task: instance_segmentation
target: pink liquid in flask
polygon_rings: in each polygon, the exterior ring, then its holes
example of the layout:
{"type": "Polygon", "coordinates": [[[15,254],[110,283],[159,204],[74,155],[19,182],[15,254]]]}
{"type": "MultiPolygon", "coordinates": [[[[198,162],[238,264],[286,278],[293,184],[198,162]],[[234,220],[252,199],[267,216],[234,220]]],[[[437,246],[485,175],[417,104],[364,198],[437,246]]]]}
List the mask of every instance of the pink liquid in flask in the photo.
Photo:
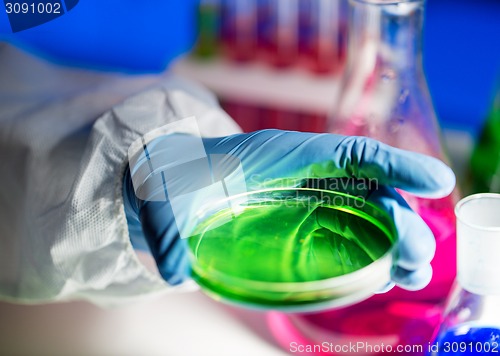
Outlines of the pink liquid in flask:
{"type": "MultiPolygon", "coordinates": [[[[435,329],[440,321],[441,307],[453,283],[456,273],[456,235],[454,208],[455,194],[439,199],[425,199],[400,191],[405,199],[415,212],[419,214],[432,230],[436,240],[436,253],[431,263],[433,270],[433,277],[428,286],[419,291],[409,291],[396,287],[387,293],[375,295],[365,301],[345,308],[302,315],[288,315],[273,313],[269,318],[269,327],[283,347],[286,343],[297,342],[299,334],[303,342],[314,345],[329,339],[333,344],[348,345],[360,343],[368,348],[355,353],[347,352],[338,352],[333,349],[324,349],[312,354],[323,355],[351,354],[374,355],[387,353],[387,348],[381,349],[380,344],[390,345],[390,350],[412,344],[415,348],[403,353],[409,355],[423,355],[435,329]]],[[[395,146],[416,147],[420,152],[435,156],[435,149],[414,132],[415,126],[407,124],[398,127],[399,123],[387,125],[382,129],[373,125],[367,125],[362,119],[358,120],[354,117],[341,128],[340,133],[357,136],[384,137],[386,142],[395,146]],[[406,131],[401,135],[389,135],[394,130],[406,131]],[[402,142],[396,141],[402,137],[402,142]]],[[[419,122],[417,116],[415,122],[419,122]]]]}
{"type": "Polygon", "coordinates": [[[449,197],[437,200],[430,200],[411,197],[410,202],[434,232],[437,242],[437,251],[432,263],[434,274],[431,283],[421,291],[412,292],[396,287],[384,294],[378,294],[360,303],[345,308],[301,315],[287,315],[275,312],[268,315],[269,328],[282,347],[289,347],[290,343],[299,342],[305,345],[316,345],[326,342],[343,346],[347,352],[337,352],[341,349],[325,349],[307,354],[320,355],[335,355],[350,354],[373,355],[385,354],[389,350],[410,345],[413,349],[408,348],[403,354],[410,355],[423,355],[434,332],[440,322],[443,298],[453,282],[455,275],[455,221],[453,209],[453,199],[449,197]],[[363,345],[355,352],[350,352],[349,345],[363,345]],[[382,350],[381,344],[388,346],[382,350]]]}

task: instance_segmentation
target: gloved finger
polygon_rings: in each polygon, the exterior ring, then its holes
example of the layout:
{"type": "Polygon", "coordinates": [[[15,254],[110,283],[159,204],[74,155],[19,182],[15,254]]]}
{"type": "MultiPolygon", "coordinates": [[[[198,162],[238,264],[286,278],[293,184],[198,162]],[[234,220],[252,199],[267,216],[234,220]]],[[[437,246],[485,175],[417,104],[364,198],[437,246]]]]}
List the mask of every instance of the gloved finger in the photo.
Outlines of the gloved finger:
{"type": "MultiPolygon", "coordinates": [[[[352,177],[363,179],[377,178],[380,184],[393,186],[423,197],[443,197],[449,195],[454,188],[456,181],[453,171],[446,165],[438,159],[428,156],[392,147],[370,138],[354,137],[345,137],[338,142],[332,154],[332,159],[352,177]]],[[[334,138],[330,139],[335,142],[334,138]]]]}
{"type": "Polygon", "coordinates": [[[383,186],[372,192],[367,199],[387,212],[393,220],[398,234],[397,255],[396,266],[411,271],[419,269],[423,266],[429,264],[433,257],[436,249],[436,243],[432,232],[419,215],[412,211],[406,202],[393,188],[383,186]]]}
{"type": "Polygon", "coordinates": [[[407,290],[414,291],[419,290],[423,288],[429,284],[432,278],[432,268],[430,264],[425,265],[416,270],[410,271],[404,269],[400,267],[395,268],[392,274],[392,278],[395,283],[402,288],[407,290]]]}
{"type": "Polygon", "coordinates": [[[395,148],[370,138],[329,134],[318,134],[273,130],[265,130],[243,135],[236,135],[214,139],[204,139],[205,146],[210,153],[235,155],[241,159],[247,180],[258,176],[257,182],[263,179],[304,178],[339,178],[376,179],[380,185],[393,186],[424,197],[443,197],[449,195],[455,186],[455,176],[452,170],[442,162],[435,158],[395,148]]]}

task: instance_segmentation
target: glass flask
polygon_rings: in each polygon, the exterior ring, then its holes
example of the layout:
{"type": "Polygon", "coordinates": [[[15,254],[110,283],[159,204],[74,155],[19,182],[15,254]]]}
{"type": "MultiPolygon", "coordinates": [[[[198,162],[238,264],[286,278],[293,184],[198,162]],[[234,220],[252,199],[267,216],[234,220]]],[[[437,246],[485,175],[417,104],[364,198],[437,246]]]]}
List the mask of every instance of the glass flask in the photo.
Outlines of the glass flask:
{"type": "MultiPolygon", "coordinates": [[[[424,0],[397,0],[393,1],[377,0],[350,0],[350,14],[348,52],[345,75],[339,100],[329,123],[329,131],[333,133],[371,137],[393,146],[433,156],[447,162],[441,145],[439,127],[428,89],[422,63],[422,32],[424,9],[424,0]]],[[[423,218],[433,231],[437,242],[437,251],[432,263],[434,273],[432,281],[425,289],[415,292],[406,292],[397,288],[389,293],[388,297],[401,299],[438,301],[446,297],[455,277],[455,219],[453,209],[457,199],[456,193],[443,199],[435,200],[418,198],[407,193],[401,192],[412,208],[423,218]]]]}
{"type": "Polygon", "coordinates": [[[498,276],[500,268],[500,194],[477,194],[466,198],[459,202],[456,208],[457,224],[457,255],[458,269],[457,280],[446,306],[444,316],[436,337],[428,351],[428,355],[472,355],[484,353],[495,354],[500,352],[500,280],[498,276]]]}
{"type": "MultiPolygon", "coordinates": [[[[329,120],[328,132],[349,135],[358,135],[371,137],[391,145],[433,156],[447,162],[440,140],[439,128],[424,74],[422,62],[422,31],[424,11],[424,0],[350,0],[348,12],[348,43],[346,63],[342,86],[336,107],[329,120]]],[[[401,191],[409,204],[425,221],[434,233],[437,244],[436,254],[432,262],[433,278],[427,287],[419,291],[407,291],[397,287],[350,307],[317,313],[299,315],[269,314],[269,324],[270,330],[283,347],[300,338],[305,342],[316,344],[326,341],[336,345],[348,345],[359,342],[367,346],[360,354],[371,355],[382,353],[388,349],[380,350],[381,343],[393,349],[399,346],[414,345],[405,354],[422,355],[439,321],[443,303],[453,283],[456,273],[456,231],[454,209],[457,196],[457,191],[445,198],[434,200],[420,198],[401,191]]],[[[318,354],[338,354],[329,351],[318,354]]]]}
{"type": "Polygon", "coordinates": [[[477,144],[473,152],[471,160],[471,179],[472,191],[475,193],[487,192],[500,193],[500,83],[499,81],[493,107],[478,139],[477,144]]]}

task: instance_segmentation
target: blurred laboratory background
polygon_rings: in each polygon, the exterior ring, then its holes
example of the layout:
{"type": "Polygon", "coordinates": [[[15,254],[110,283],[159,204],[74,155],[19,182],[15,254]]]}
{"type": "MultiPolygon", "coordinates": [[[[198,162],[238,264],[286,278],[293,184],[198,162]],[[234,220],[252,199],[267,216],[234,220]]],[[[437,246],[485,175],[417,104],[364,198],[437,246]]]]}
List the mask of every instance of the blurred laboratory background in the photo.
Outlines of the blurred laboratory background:
{"type": "MultiPolygon", "coordinates": [[[[198,14],[199,38],[191,58],[180,61],[173,69],[179,73],[202,83],[217,93],[225,110],[236,119],[244,131],[271,128],[323,132],[327,129],[327,121],[340,103],[338,97],[346,67],[349,23],[348,1],[292,0],[288,1],[242,0],[202,0],[198,14]]],[[[467,1],[431,0],[425,2],[425,20],[423,34],[423,65],[439,125],[444,131],[445,144],[448,148],[448,154],[458,172],[460,183],[465,184],[469,161],[465,156],[470,155],[473,144],[478,138],[488,117],[494,116],[494,99],[500,79],[500,54],[498,36],[500,32],[500,2],[492,0],[467,1]]]]}
{"type": "MultiPolygon", "coordinates": [[[[228,70],[217,74],[228,74],[218,77],[219,81],[235,81],[255,67],[265,63],[266,68],[260,68],[267,82],[257,82],[271,85],[278,80],[291,80],[284,74],[309,73],[316,79],[341,76],[346,53],[347,39],[347,1],[326,1],[304,0],[278,1],[246,0],[202,0],[198,20],[200,32],[198,43],[193,55],[197,60],[193,72],[202,68],[228,70]]],[[[500,3],[494,0],[467,1],[463,0],[430,0],[426,2],[423,39],[424,65],[431,93],[441,125],[446,128],[454,128],[469,131],[475,135],[481,128],[491,108],[500,70],[500,54],[498,42],[500,3]]],[[[221,83],[211,83],[200,74],[199,80],[205,81],[220,93],[221,99],[234,100],[237,95],[246,104],[262,102],[264,108],[269,100],[246,96],[242,93],[223,90],[221,83]]],[[[252,82],[240,84],[249,91],[253,91],[252,82]]],[[[289,91],[301,92],[301,87],[295,88],[287,87],[289,91]]],[[[242,122],[244,128],[252,129],[250,123],[242,122]]],[[[303,83],[297,82],[309,90],[305,78],[303,83]]],[[[274,125],[273,121],[261,125],[274,125]]],[[[268,90],[264,85],[258,90],[268,90]]],[[[323,92],[321,96],[327,96],[329,92],[323,92]]]]}
{"type": "MultiPolygon", "coordinates": [[[[246,132],[267,128],[321,132],[335,132],[371,135],[398,146],[412,145],[414,150],[450,160],[461,185],[450,199],[434,203],[407,199],[438,235],[438,266],[441,257],[454,249],[454,227],[453,206],[462,194],[474,192],[500,192],[500,2],[496,0],[428,0],[425,4],[423,35],[423,66],[429,91],[422,76],[397,84],[397,100],[388,104],[390,115],[397,114],[381,133],[380,128],[368,125],[365,132],[347,125],[337,130],[340,103],[356,81],[356,68],[365,68],[348,54],[353,52],[349,47],[353,19],[346,0],[201,0],[197,14],[198,40],[191,53],[179,59],[171,68],[177,74],[201,83],[216,93],[223,107],[246,132]],[[409,140],[408,132],[401,129],[412,126],[413,121],[421,141],[409,140]],[[422,100],[410,101],[415,89],[422,100]],[[349,60],[353,67],[348,71],[349,60]]],[[[0,355],[290,355],[290,342],[295,341],[302,344],[332,340],[340,331],[324,325],[340,318],[340,314],[318,314],[301,318],[273,312],[251,311],[223,305],[198,292],[166,296],[155,300],[109,310],[102,310],[83,301],[30,307],[0,302],[0,355]]],[[[437,273],[436,287],[412,299],[402,291],[391,292],[395,300],[403,300],[400,304],[393,304],[372,317],[373,305],[368,303],[358,310],[357,323],[345,327],[347,331],[357,330],[364,341],[368,336],[359,324],[378,327],[375,340],[388,342],[426,344],[438,322],[442,303],[454,278],[454,269],[445,269],[448,274],[437,273]],[[403,324],[407,334],[421,329],[420,339],[412,339],[412,335],[403,335],[406,339],[393,341],[403,324]],[[381,323],[381,314],[395,322],[381,323]]],[[[378,100],[377,89],[394,90],[384,85],[407,71],[381,71],[381,84],[368,73],[362,80],[362,90],[371,91],[370,98],[378,100]]],[[[377,117],[378,107],[361,95],[359,104],[376,106],[373,112],[359,114],[354,126],[377,117]]],[[[418,23],[411,28],[399,23],[400,28],[406,28],[409,42],[420,30],[418,23]]],[[[386,53],[383,49],[374,60],[378,63],[386,53]]],[[[420,57],[419,49],[412,48],[413,56],[420,57]]],[[[372,16],[369,21],[382,21],[382,17],[372,16]]]]}

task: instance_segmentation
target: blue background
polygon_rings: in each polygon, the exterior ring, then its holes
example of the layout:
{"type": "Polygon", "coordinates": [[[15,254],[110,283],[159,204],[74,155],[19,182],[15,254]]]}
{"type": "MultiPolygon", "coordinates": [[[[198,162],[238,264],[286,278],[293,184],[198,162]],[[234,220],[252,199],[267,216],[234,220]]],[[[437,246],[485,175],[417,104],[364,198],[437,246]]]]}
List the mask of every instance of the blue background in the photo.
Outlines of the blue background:
{"type": "MultiPolygon", "coordinates": [[[[12,34],[3,2],[0,6],[0,38],[14,43],[50,59],[65,58],[64,63],[100,69],[109,69],[130,72],[157,72],[163,70],[171,59],[191,48],[196,36],[195,15],[198,0],[80,0],[72,10],[45,24],[12,34]]],[[[75,1],[66,1],[68,7],[75,1]]],[[[24,0],[10,0],[20,2],[24,0]]]]}
{"type": "Polygon", "coordinates": [[[474,136],[479,131],[492,105],[496,82],[500,84],[500,0],[427,0],[424,36],[424,64],[431,93],[442,126],[470,131],[474,136]]]}

